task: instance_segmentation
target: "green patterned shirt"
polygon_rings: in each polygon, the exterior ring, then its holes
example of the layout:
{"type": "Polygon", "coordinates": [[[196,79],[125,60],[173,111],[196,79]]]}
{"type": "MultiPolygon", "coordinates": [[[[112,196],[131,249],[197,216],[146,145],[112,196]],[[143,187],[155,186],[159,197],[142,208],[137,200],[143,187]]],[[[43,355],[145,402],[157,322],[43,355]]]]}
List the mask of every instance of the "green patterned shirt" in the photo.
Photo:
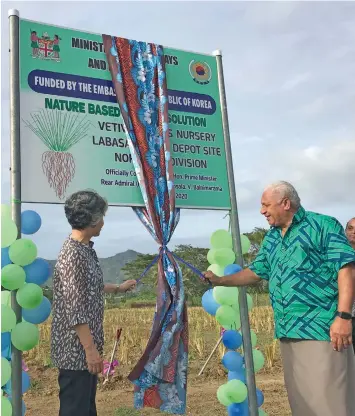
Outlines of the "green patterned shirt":
{"type": "Polygon", "coordinates": [[[338,300],[338,283],[337,279],[339,270],[346,265],[355,261],[355,252],[347,241],[343,228],[337,220],[328,216],[306,211],[301,207],[295,215],[291,225],[283,238],[280,229],[275,227],[271,228],[265,237],[259,252],[256,258],[249,268],[261,278],[269,281],[270,298],[274,312],[276,338],[287,338],[330,341],[329,333],[330,327],[336,315],[338,300]]]}

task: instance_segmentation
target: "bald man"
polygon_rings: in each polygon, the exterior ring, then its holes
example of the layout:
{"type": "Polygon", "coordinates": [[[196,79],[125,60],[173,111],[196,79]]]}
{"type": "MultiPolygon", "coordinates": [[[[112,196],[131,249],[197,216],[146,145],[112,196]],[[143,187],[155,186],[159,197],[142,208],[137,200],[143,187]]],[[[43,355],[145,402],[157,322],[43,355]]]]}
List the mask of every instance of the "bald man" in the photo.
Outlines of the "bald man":
{"type": "MultiPolygon", "coordinates": [[[[355,217],[351,219],[347,222],[346,229],[345,228],[346,235],[350,244],[355,251],[355,217]]],[[[352,314],[353,316],[352,322],[353,326],[353,344],[354,354],[355,352],[355,304],[354,302],[352,314]]]]}
{"type": "Polygon", "coordinates": [[[352,346],[352,307],[354,302],[355,280],[355,253],[349,244],[343,228],[335,218],[305,210],[302,206],[299,195],[293,186],[287,182],[282,181],[268,186],[261,197],[261,212],[271,227],[266,236],[255,260],[249,267],[236,274],[219,278],[209,271],[205,273],[205,277],[216,286],[241,286],[253,284],[265,278],[269,283],[270,298],[274,312],[276,338],[280,339],[281,354],[283,362],[285,383],[293,416],[355,416],[355,359],[352,346]]]}

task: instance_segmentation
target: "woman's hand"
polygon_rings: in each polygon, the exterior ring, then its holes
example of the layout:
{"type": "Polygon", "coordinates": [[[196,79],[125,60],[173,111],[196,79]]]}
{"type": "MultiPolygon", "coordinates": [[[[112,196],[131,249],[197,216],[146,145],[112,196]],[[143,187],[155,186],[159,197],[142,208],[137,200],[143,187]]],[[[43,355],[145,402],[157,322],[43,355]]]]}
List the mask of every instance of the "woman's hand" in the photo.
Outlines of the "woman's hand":
{"type": "Polygon", "coordinates": [[[96,375],[102,373],[103,369],[103,360],[98,351],[95,345],[92,345],[85,349],[87,365],[88,365],[88,371],[92,374],[96,375]]]}
{"type": "Polygon", "coordinates": [[[92,374],[99,374],[103,369],[103,360],[98,351],[95,344],[88,324],[79,324],[74,327],[80,341],[84,349],[89,372],[92,374]]]}
{"type": "Polygon", "coordinates": [[[118,291],[121,292],[125,292],[130,291],[136,288],[137,282],[136,280],[128,280],[122,283],[122,284],[118,286],[118,291]]]}

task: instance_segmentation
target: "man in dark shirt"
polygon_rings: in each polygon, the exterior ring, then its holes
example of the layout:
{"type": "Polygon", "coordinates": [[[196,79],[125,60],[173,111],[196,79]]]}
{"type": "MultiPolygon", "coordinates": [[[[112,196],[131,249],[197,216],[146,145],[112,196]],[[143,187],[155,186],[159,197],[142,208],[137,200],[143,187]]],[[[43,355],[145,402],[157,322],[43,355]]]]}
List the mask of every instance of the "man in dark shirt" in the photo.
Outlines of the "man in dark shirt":
{"type": "MultiPolygon", "coordinates": [[[[355,217],[348,221],[345,231],[350,244],[355,251],[355,217]]],[[[355,304],[354,302],[352,314],[353,316],[352,322],[353,326],[353,344],[354,354],[355,352],[355,304]]]]}

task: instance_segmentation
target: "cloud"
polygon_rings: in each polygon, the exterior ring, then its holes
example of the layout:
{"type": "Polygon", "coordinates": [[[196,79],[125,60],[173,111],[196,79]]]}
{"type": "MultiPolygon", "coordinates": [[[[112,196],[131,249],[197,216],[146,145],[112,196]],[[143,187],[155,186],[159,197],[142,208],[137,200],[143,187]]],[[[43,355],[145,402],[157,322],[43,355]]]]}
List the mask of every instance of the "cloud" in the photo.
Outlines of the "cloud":
{"type": "Polygon", "coordinates": [[[330,51],[329,58],[333,60],[340,60],[344,58],[349,57],[349,55],[354,55],[355,51],[355,47],[353,47],[349,45],[341,45],[336,49],[332,51],[330,51]]]}
{"type": "Polygon", "coordinates": [[[245,144],[260,143],[264,141],[265,139],[259,136],[251,136],[247,137],[244,137],[239,140],[238,139],[239,144],[245,144]]]}
{"type": "Polygon", "coordinates": [[[319,156],[322,152],[322,149],[318,146],[310,146],[304,150],[304,155],[308,158],[314,161],[315,161],[319,160],[319,156]]]}
{"type": "MultiPolygon", "coordinates": [[[[161,2],[152,15],[151,4],[142,2],[70,2],[70,14],[61,6],[64,2],[2,2],[2,25],[7,29],[7,9],[19,7],[22,17],[98,33],[104,32],[132,38],[155,41],[178,48],[209,53],[218,47],[222,48],[234,162],[237,199],[241,229],[245,232],[256,226],[267,226],[259,211],[261,192],[268,183],[283,179],[292,181],[299,191],[305,207],[334,215],[344,221],[354,215],[354,141],[355,121],[353,111],[355,107],[355,49],[354,45],[355,25],[355,3],[347,2],[204,2],[202,8],[200,2],[161,2]],[[127,16],[137,8],[150,17],[134,27],[129,19],[121,19],[117,27],[117,16],[127,16]],[[175,17],[173,24],[164,17],[168,14],[175,17]],[[102,14],[103,7],[110,8],[110,13],[102,14]]],[[[130,248],[140,251],[156,252],[156,244],[129,208],[111,208],[108,213],[104,230],[96,246],[100,256],[106,257],[130,248]]],[[[210,234],[217,228],[229,226],[224,212],[184,211],[170,245],[189,243],[208,247],[210,234]]],[[[55,258],[63,241],[70,231],[61,206],[27,205],[23,209],[36,209],[43,218],[43,228],[34,236],[43,257],[55,258]]],[[[9,200],[8,48],[4,46],[2,53],[2,200],[9,200]]],[[[2,41],[5,46],[8,42],[8,31],[4,30],[2,41]]]]}
{"type": "Polygon", "coordinates": [[[307,148],[292,158],[293,162],[293,168],[298,168],[302,173],[297,182],[305,194],[312,205],[316,205],[320,208],[324,204],[336,205],[337,204],[344,204],[355,207],[355,193],[350,190],[354,188],[355,168],[354,160],[355,156],[355,140],[350,141],[336,141],[328,143],[322,146],[316,146],[307,148]]]}
{"type": "Polygon", "coordinates": [[[326,95],[322,95],[322,96],[317,97],[311,101],[297,109],[295,112],[308,117],[312,117],[318,115],[324,111],[331,106],[335,104],[331,99],[332,98],[326,95]]]}
{"type": "MultiPolygon", "coordinates": [[[[352,190],[354,186],[355,170],[355,139],[350,140],[334,140],[315,146],[311,146],[301,149],[291,145],[279,150],[271,155],[258,167],[261,180],[259,183],[253,182],[243,184],[249,191],[246,202],[254,203],[253,194],[255,193],[260,195],[264,187],[269,183],[279,180],[288,180],[297,188],[302,199],[308,207],[312,207],[320,211],[326,206],[335,209],[339,205],[355,208],[355,194],[352,190]]],[[[334,210],[333,215],[337,216],[334,210]]]]}
{"type": "Polygon", "coordinates": [[[273,30],[283,28],[286,26],[289,21],[291,16],[295,13],[299,6],[298,2],[256,2],[252,3],[248,6],[244,15],[244,20],[249,24],[255,26],[260,29],[271,29],[273,30]]]}
{"type": "Polygon", "coordinates": [[[309,73],[302,73],[294,76],[285,81],[281,87],[282,90],[286,91],[290,91],[298,87],[302,84],[306,82],[311,78],[311,74],[309,73]]]}

